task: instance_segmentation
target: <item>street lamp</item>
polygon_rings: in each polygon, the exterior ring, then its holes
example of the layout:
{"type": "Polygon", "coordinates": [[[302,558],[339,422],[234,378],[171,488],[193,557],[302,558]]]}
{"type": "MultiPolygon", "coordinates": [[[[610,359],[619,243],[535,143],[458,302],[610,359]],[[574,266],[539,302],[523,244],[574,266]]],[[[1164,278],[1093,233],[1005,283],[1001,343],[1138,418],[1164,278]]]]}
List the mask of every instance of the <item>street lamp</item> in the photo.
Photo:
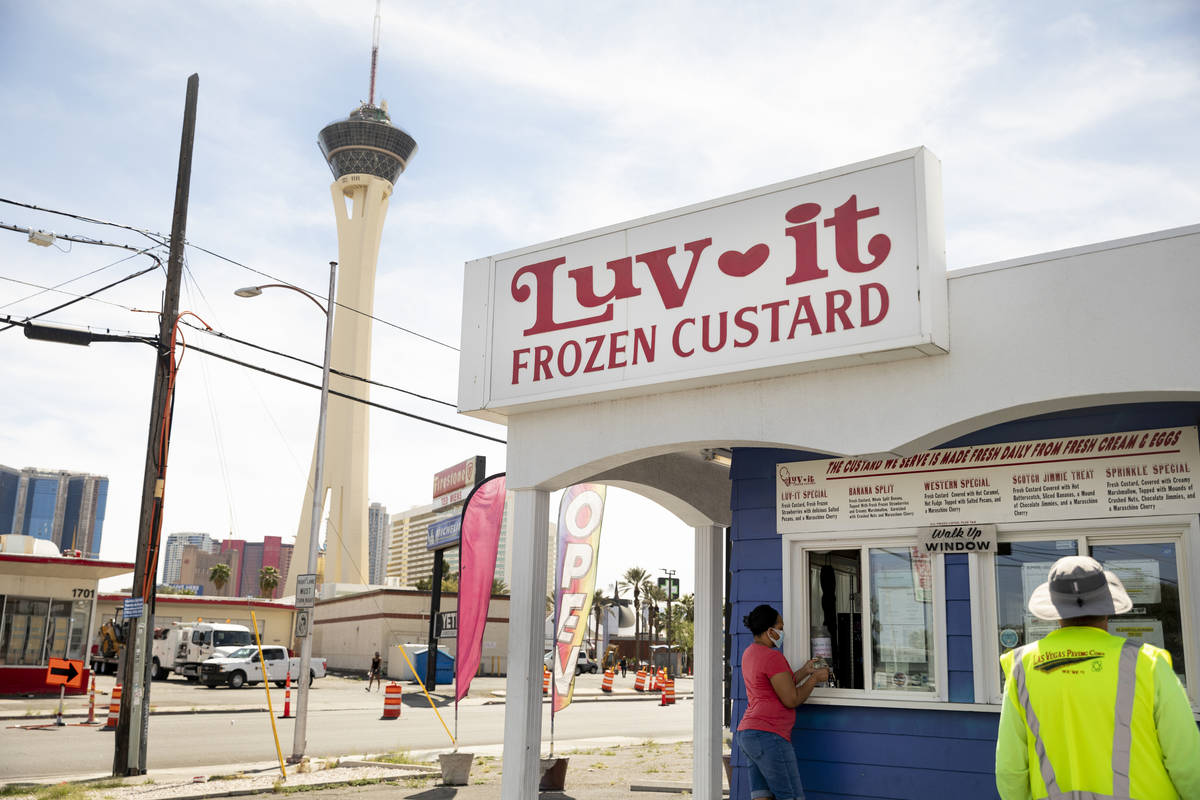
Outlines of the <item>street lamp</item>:
{"type": "Polygon", "coordinates": [[[674,596],[675,575],[677,571],[673,569],[659,568],[666,575],[667,617],[667,643],[668,651],[667,655],[668,671],[673,675],[674,671],[672,657],[672,603],[674,596]]]}
{"type": "MultiPolygon", "coordinates": [[[[313,575],[317,572],[319,527],[324,497],[324,464],[329,385],[337,262],[331,260],[327,306],[323,306],[312,294],[289,284],[270,284],[239,288],[234,295],[247,298],[259,296],[264,288],[284,288],[299,292],[314,302],[326,317],[326,324],[322,378],[318,424],[310,534],[307,558],[307,573],[313,575]]],[[[312,651],[312,626],[311,621],[301,638],[301,650],[298,680],[298,698],[292,757],[288,760],[293,763],[302,759],[306,748],[306,727],[312,651]]]]}

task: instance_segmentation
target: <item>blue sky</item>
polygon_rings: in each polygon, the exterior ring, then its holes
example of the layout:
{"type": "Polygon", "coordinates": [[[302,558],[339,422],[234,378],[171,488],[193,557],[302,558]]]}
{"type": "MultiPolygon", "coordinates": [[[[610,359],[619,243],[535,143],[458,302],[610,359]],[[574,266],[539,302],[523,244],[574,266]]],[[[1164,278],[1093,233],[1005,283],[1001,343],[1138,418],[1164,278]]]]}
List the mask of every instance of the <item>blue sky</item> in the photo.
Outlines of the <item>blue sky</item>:
{"type": "MultiPolygon", "coordinates": [[[[961,3],[413,3],[384,0],[378,93],[420,146],[392,199],[378,268],[376,316],[456,346],[464,261],[924,144],[942,160],[948,264],[956,268],[1200,222],[1200,9],[1191,2],[961,3]]],[[[327,169],[315,145],[316,132],[366,98],[373,2],[0,2],[0,197],[167,232],[170,225],[186,78],[199,72],[200,94],[188,236],[190,242],[322,293],[328,261],[337,254],[327,169]]],[[[185,358],[179,386],[164,530],[292,536],[296,527],[315,426],[316,393],[194,355],[185,358]]],[[[111,476],[104,556],[129,558],[135,535],[153,364],[149,348],[98,343],[87,350],[27,341],[12,329],[0,335],[0,375],[9,389],[0,422],[0,464],[83,470],[111,476]]],[[[231,290],[263,279],[193,248],[183,304],[222,332],[316,360],[321,349],[322,324],[306,301],[281,294],[245,302],[231,290]]],[[[503,467],[503,447],[377,411],[372,416],[371,497],[395,510],[429,501],[432,472],[476,453],[487,455],[490,472],[503,467]]],[[[76,244],[69,253],[33,247],[17,234],[0,230],[0,314],[30,315],[67,299],[13,281],[52,286],[118,260],[121,252],[76,244]]],[[[614,492],[601,557],[601,584],[631,562],[654,570],[691,557],[689,531],[654,507],[614,492]]],[[[373,378],[452,401],[457,387],[455,351],[376,325],[373,378]]],[[[101,296],[118,306],[86,301],[47,317],[52,322],[150,333],[155,317],[127,309],[158,309],[163,278],[152,273],[101,296]]],[[[133,244],[139,236],[0,204],[0,222],[133,244]]],[[[380,389],[372,399],[504,438],[503,429],[380,389]]],[[[139,268],[144,258],[116,265],[62,288],[87,292],[139,268]]],[[[273,368],[283,363],[234,347],[221,349],[273,368]]],[[[194,331],[190,343],[221,347],[194,331]]]]}

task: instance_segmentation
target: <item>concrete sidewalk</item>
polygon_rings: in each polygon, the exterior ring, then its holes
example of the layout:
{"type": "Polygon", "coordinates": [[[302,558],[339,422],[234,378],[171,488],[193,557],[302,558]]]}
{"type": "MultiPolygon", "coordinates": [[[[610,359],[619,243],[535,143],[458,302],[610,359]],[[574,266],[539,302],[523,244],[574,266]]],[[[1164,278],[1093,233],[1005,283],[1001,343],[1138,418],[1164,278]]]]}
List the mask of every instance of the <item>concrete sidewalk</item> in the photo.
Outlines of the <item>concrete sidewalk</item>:
{"type": "MultiPolygon", "coordinates": [[[[265,794],[288,789],[318,792],[329,800],[338,800],[343,795],[380,792],[380,800],[407,798],[426,800],[491,800],[499,795],[502,745],[471,747],[475,757],[468,786],[444,786],[436,763],[437,755],[447,750],[418,751],[405,754],[416,763],[380,764],[369,754],[311,761],[303,771],[289,765],[284,779],[277,761],[154,770],[115,787],[109,780],[88,797],[107,800],[196,800],[265,794]],[[363,781],[379,782],[378,786],[364,786],[363,781]]],[[[626,737],[601,737],[556,743],[555,755],[569,758],[564,792],[542,792],[539,797],[581,800],[617,800],[621,798],[672,798],[690,793],[692,758],[690,738],[659,741],[637,740],[626,737]]],[[[78,775],[65,779],[74,782],[107,779],[108,775],[78,775]]],[[[60,777],[41,783],[61,783],[65,778],[60,777]]],[[[25,797],[10,793],[10,800],[25,797]]]]}

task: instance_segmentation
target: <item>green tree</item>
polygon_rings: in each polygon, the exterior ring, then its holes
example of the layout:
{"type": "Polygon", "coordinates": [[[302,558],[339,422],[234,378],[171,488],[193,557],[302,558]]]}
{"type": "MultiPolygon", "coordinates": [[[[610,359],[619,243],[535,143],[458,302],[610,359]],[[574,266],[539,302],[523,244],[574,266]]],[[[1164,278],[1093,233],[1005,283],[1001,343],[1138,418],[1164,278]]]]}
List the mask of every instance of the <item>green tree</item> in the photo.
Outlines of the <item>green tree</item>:
{"type": "Polygon", "coordinates": [[[645,569],[634,566],[626,569],[621,579],[625,587],[631,591],[634,604],[635,620],[635,654],[638,660],[642,661],[641,644],[641,597],[650,575],[645,569]]]}
{"type": "Polygon", "coordinates": [[[195,595],[197,594],[195,590],[188,588],[180,588],[164,584],[162,584],[157,587],[156,592],[158,594],[175,595],[195,595]]]}
{"type": "Polygon", "coordinates": [[[211,567],[208,574],[209,581],[213,583],[218,593],[222,593],[224,589],[231,577],[231,568],[229,564],[223,563],[218,563],[211,567]]]}
{"type": "Polygon", "coordinates": [[[507,596],[511,594],[508,587],[504,580],[493,577],[491,594],[495,596],[507,596]]]}
{"type": "Polygon", "coordinates": [[[277,569],[271,566],[266,566],[261,568],[259,575],[260,597],[270,597],[281,581],[281,577],[277,569]]]}

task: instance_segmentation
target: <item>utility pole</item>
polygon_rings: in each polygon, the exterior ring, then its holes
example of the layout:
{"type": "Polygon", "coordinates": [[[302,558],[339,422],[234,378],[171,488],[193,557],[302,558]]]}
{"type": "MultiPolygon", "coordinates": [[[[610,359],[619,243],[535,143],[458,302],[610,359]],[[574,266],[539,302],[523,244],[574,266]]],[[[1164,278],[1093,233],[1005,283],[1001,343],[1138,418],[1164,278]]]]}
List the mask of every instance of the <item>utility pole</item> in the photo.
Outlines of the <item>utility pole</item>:
{"type": "Polygon", "coordinates": [[[150,691],[151,655],[155,590],[171,413],[172,332],[177,321],[191,171],[198,88],[198,74],[188,77],[166,285],[163,298],[149,426],[142,499],[131,601],[141,600],[141,614],[130,620],[122,660],[125,683],[116,733],[113,772],[114,777],[145,774],[150,691]]]}

